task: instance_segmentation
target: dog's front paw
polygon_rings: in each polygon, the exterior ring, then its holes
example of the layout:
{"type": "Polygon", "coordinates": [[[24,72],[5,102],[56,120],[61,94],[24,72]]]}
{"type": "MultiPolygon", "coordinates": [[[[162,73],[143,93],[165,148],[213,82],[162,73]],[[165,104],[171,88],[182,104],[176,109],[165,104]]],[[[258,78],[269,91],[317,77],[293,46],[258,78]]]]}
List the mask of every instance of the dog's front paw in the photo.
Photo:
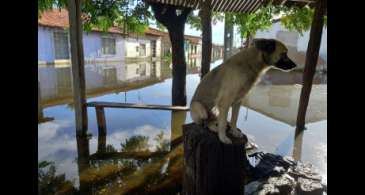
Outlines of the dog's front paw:
{"type": "Polygon", "coordinates": [[[244,137],[244,134],[237,129],[235,128],[236,129],[232,129],[231,132],[233,136],[237,138],[241,138],[244,137]]]}
{"type": "Polygon", "coordinates": [[[230,138],[229,138],[225,135],[219,134],[219,138],[222,143],[228,144],[232,144],[232,142],[230,138]]]}

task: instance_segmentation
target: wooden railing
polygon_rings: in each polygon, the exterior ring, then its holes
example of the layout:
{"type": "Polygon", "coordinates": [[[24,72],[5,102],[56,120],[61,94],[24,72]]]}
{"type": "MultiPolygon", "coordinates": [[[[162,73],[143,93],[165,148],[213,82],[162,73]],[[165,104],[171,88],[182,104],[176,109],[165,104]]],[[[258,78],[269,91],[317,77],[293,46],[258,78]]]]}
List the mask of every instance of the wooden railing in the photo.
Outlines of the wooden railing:
{"type": "Polygon", "coordinates": [[[185,106],[181,106],[159,105],[147,104],[127,103],[105,102],[90,102],[85,104],[88,107],[95,107],[97,120],[98,132],[98,144],[97,153],[104,153],[106,150],[106,137],[107,133],[105,115],[104,108],[123,108],[144,109],[160,110],[177,111],[190,111],[189,107],[185,106]]]}

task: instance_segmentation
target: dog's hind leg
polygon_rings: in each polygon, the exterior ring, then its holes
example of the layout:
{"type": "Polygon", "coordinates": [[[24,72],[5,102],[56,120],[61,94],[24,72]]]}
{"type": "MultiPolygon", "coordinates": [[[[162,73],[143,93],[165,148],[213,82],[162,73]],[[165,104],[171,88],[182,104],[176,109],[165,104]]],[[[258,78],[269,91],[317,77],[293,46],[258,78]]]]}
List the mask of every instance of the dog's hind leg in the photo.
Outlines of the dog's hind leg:
{"type": "Polygon", "coordinates": [[[190,114],[192,119],[195,123],[200,125],[203,124],[203,120],[206,120],[208,117],[208,113],[204,106],[199,102],[198,101],[194,101],[191,103],[190,110],[190,114]]]}
{"type": "Polygon", "coordinates": [[[239,138],[243,137],[243,134],[238,130],[237,129],[237,121],[239,113],[240,108],[240,104],[241,102],[239,101],[237,102],[235,102],[232,106],[231,124],[231,132],[233,135],[234,136],[239,138]]]}
{"type": "Polygon", "coordinates": [[[226,144],[230,144],[233,142],[227,137],[226,133],[227,123],[227,118],[229,107],[229,106],[225,107],[220,107],[219,111],[218,122],[218,136],[221,142],[225,143],[226,144]]]}

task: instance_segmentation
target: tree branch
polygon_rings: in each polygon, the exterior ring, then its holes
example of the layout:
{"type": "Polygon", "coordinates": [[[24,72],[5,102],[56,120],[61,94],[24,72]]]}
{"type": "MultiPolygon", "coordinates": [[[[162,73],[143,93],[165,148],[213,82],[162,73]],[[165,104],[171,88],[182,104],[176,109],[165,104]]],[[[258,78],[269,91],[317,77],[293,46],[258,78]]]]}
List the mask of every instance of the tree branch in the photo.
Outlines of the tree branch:
{"type": "Polygon", "coordinates": [[[185,8],[182,10],[182,14],[179,16],[181,19],[185,19],[186,20],[188,15],[191,13],[192,9],[193,8],[185,8]]]}

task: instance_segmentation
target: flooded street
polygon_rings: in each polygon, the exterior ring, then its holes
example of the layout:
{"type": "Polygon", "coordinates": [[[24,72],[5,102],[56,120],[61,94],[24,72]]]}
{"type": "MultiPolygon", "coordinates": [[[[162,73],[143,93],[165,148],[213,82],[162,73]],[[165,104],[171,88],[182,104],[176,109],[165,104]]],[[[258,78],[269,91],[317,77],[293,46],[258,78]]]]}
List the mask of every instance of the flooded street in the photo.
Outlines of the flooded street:
{"type": "MultiPolygon", "coordinates": [[[[169,194],[179,192],[181,185],[183,158],[183,149],[181,143],[177,141],[182,134],[181,125],[191,122],[190,114],[182,111],[177,112],[154,110],[105,108],[105,116],[107,129],[106,142],[106,148],[109,155],[95,155],[98,147],[98,131],[95,108],[88,108],[89,138],[76,138],[72,93],[71,70],[70,65],[58,65],[56,66],[38,66],[38,77],[41,96],[43,121],[38,124],[38,162],[46,161],[52,163],[56,175],[65,174],[63,179],[59,179],[52,184],[62,186],[57,189],[66,191],[78,187],[83,193],[102,194],[137,194],[146,191],[152,194],[169,194]]],[[[327,183],[327,86],[326,75],[316,74],[307,113],[307,130],[295,139],[295,126],[301,87],[302,72],[283,73],[273,69],[267,73],[262,80],[251,92],[242,105],[237,125],[252,140],[259,146],[259,150],[285,155],[292,155],[304,162],[309,162],[319,169],[325,183],[327,183]],[[294,145],[296,149],[293,155],[294,145]]],[[[85,64],[87,102],[96,101],[155,104],[171,105],[171,67],[166,63],[158,61],[154,62],[93,64],[85,64]]],[[[200,80],[198,67],[193,64],[188,66],[186,82],[187,99],[189,103],[200,80]]],[[[212,63],[211,68],[219,65],[223,60],[218,60],[212,63]]],[[[42,170],[49,173],[53,170],[48,166],[42,170]]],[[[43,178],[51,180],[56,176],[43,178]]]]}

